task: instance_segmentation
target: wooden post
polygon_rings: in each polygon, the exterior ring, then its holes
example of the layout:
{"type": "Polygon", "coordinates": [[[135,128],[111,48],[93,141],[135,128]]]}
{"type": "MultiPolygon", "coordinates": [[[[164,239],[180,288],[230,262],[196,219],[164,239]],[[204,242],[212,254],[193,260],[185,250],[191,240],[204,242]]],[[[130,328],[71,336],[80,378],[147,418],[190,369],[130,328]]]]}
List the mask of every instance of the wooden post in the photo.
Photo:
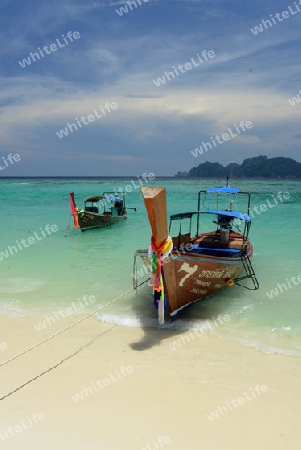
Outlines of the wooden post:
{"type": "Polygon", "coordinates": [[[168,236],[167,214],[166,205],[166,192],[165,188],[145,187],[141,187],[141,191],[143,196],[146,209],[148,214],[149,222],[151,227],[152,233],[156,247],[160,247],[168,236]]]}
{"type": "MultiPolygon", "coordinates": [[[[144,198],[145,207],[146,207],[154,241],[157,247],[161,246],[168,236],[167,212],[166,207],[166,192],[165,188],[141,187],[141,191],[144,198]]],[[[177,282],[174,263],[173,259],[169,258],[168,262],[164,264],[164,284],[168,305],[171,312],[178,309],[177,286],[177,282]]]]}

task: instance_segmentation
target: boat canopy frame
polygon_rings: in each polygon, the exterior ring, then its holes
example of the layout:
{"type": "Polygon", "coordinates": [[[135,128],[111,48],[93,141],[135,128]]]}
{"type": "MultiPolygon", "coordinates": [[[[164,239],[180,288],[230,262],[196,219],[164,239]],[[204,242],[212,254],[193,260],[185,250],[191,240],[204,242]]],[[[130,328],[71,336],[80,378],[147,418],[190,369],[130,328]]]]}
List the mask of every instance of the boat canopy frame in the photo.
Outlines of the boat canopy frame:
{"type": "MultiPolygon", "coordinates": [[[[85,206],[85,210],[91,212],[96,212],[96,211],[92,209],[97,208],[98,212],[99,210],[99,206],[95,207],[94,204],[99,204],[100,201],[106,199],[110,200],[113,203],[120,201],[122,204],[122,208],[125,212],[126,211],[125,202],[125,192],[123,191],[106,191],[102,193],[104,194],[103,195],[97,196],[93,196],[87,197],[84,201],[85,206]],[[87,207],[86,203],[91,203],[91,207],[87,207]]],[[[103,209],[103,213],[107,213],[109,211],[107,211],[105,202],[102,202],[103,209]]],[[[112,207],[114,207],[115,206],[111,206],[110,208],[112,212],[112,207]]]]}
{"type": "Polygon", "coordinates": [[[114,202],[118,201],[118,200],[123,202],[123,208],[126,209],[126,199],[125,192],[123,191],[105,191],[104,193],[103,191],[103,196],[114,202]],[[121,196],[119,195],[120,193],[121,195],[121,196]],[[117,195],[118,197],[115,196],[117,195]]]}
{"type": "MultiPolygon", "coordinates": [[[[219,217],[222,217],[238,219],[244,221],[244,229],[242,234],[244,238],[248,238],[249,233],[251,225],[250,210],[251,194],[248,192],[242,191],[238,188],[231,188],[228,184],[228,178],[227,181],[227,185],[225,186],[214,187],[206,190],[200,190],[198,193],[198,201],[197,206],[198,212],[203,213],[207,213],[215,214],[219,217]],[[221,210],[218,208],[219,194],[228,194],[233,197],[234,211],[225,210],[221,210]],[[237,212],[236,203],[236,197],[238,196],[246,197],[247,203],[246,209],[248,213],[244,214],[237,212]],[[211,201],[212,199],[211,194],[216,194],[216,201],[217,209],[211,209],[211,201]],[[204,204],[207,200],[207,209],[204,204]],[[205,208],[201,210],[201,204],[205,208]]],[[[198,217],[197,226],[197,236],[199,233],[199,219],[198,217]]],[[[220,221],[214,221],[217,225],[220,221]]],[[[232,203],[232,199],[230,203],[232,203]]]]}
{"type": "Polygon", "coordinates": [[[247,239],[249,234],[251,225],[250,208],[251,194],[248,192],[241,191],[237,188],[232,188],[228,186],[220,186],[222,187],[217,187],[206,190],[200,190],[198,193],[197,211],[193,211],[176,214],[170,216],[169,231],[170,233],[173,221],[180,220],[179,235],[182,235],[182,220],[189,219],[189,233],[191,236],[192,222],[193,216],[197,216],[196,235],[197,237],[199,235],[200,223],[200,216],[203,214],[212,214],[217,216],[217,221],[212,221],[222,228],[221,221],[227,224],[224,226],[232,229],[230,225],[226,225],[234,219],[237,219],[244,222],[244,228],[242,234],[243,238],[247,239]],[[234,204],[236,208],[236,195],[241,195],[247,197],[247,214],[242,214],[236,211],[232,211],[220,209],[210,209],[211,198],[210,194],[217,194],[217,207],[218,205],[218,194],[229,194],[234,196],[234,204]],[[207,208],[205,208],[204,203],[207,199],[207,208]],[[205,209],[200,209],[202,204],[205,209]]]}

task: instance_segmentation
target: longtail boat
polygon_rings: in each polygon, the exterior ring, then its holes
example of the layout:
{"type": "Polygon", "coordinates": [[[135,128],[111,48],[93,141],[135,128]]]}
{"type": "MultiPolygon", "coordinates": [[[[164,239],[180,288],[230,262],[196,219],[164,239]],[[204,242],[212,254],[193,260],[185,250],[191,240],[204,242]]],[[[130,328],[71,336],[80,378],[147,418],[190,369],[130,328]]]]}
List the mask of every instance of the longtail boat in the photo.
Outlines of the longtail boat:
{"type": "Polygon", "coordinates": [[[132,209],[136,210],[136,208],[126,208],[125,201],[125,192],[105,192],[100,196],[93,196],[87,197],[84,201],[84,209],[79,209],[76,205],[74,197],[74,192],[70,192],[70,213],[74,218],[74,228],[80,227],[81,231],[103,227],[111,228],[113,224],[124,221],[127,217],[127,209],[132,209]]]}
{"type": "Polygon", "coordinates": [[[145,272],[150,274],[155,306],[158,310],[159,323],[164,323],[164,310],[169,310],[170,317],[175,318],[187,306],[216,294],[221,291],[236,284],[254,291],[260,287],[250,260],[254,251],[249,239],[249,233],[251,225],[250,210],[250,192],[240,192],[238,188],[230,188],[227,181],[227,186],[212,188],[198,192],[197,210],[178,214],[170,216],[170,223],[168,229],[166,209],[166,195],[165,188],[141,187],[143,197],[152,233],[150,250],[137,250],[134,259],[134,287],[138,287],[137,255],[143,260],[145,272]],[[201,218],[208,222],[208,217],[214,217],[215,231],[200,232],[201,218]],[[238,196],[247,200],[246,214],[242,214],[233,209],[236,205],[238,196]],[[178,224],[179,228],[177,234],[169,236],[174,224],[178,224]],[[188,232],[182,232],[184,221],[188,222],[188,232]],[[212,210],[213,196],[217,202],[217,206],[212,210]],[[196,233],[192,234],[192,225],[195,221],[196,233]],[[228,197],[226,202],[220,199],[224,196],[228,197]],[[239,226],[243,224],[243,231],[239,226]]]}

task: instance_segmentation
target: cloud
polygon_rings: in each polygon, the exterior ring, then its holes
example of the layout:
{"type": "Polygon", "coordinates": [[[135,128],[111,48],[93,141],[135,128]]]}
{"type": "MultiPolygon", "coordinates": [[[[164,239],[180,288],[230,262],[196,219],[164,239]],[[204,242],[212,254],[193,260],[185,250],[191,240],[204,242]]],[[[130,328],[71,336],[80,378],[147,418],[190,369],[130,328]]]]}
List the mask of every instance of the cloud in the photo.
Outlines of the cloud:
{"type": "Polygon", "coordinates": [[[249,4],[218,1],[180,0],[169,2],[151,0],[121,18],[115,12],[114,7],[127,3],[122,1],[82,3],[78,0],[49,3],[43,0],[20,3],[17,9],[12,2],[3,0],[0,9],[1,40],[0,58],[6,63],[1,65],[0,113],[2,126],[0,132],[1,152],[18,151],[26,156],[28,163],[21,166],[28,172],[30,164],[34,170],[50,170],[89,174],[93,160],[101,162],[100,169],[107,173],[118,171],[131,174],[145,169],[144,165],[159,166],[169,174],[192,167],[190,150],[196,148],[204,140],[221,133],[242,120],[253,122],[253,128],[246,134],[223,144],[208,154],[208,158],[222,163],[264,153],[273,156],[284,154],[299,159],[300,120],[297,108],[292,108],[286,101],[301,89],[300,81],[299,40],[301,36],[300,18],[295,16],[255,37],[249,30],[280,7],[280,2],[258,2],[251,8],[249,4]],[[118,103],[118,110],[61,140],[54,134],[76,118],[90,113],[108,101],[118,103]],[[78,30],[82,38],[22,69],[18,62],[43,45],[48,45],[70,30],[78,30]],[[213,50],[216,55],[211,61],[184,74],[157,88],[152,81],[179,64],[184,64],[203,50],[213,50]],[[55,168],[55,160],[61,160],[60,168],[55,168]]]}

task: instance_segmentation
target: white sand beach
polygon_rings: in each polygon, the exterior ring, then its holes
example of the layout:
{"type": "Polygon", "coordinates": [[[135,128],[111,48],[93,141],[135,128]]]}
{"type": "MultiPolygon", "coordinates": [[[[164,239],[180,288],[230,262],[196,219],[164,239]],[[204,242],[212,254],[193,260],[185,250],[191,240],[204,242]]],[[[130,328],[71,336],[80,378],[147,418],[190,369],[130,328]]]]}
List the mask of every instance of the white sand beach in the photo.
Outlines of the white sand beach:
{"type": "MultiPolygon", "coordinates": [[[[226,450],[230,449],[259,450],[268,448],[300,450],[301,442],[298,426],[301,409],[300,359],[288,356],[268,355],[207,333],[175,350],[169,345],[183,333],[163,329],[145,328],[130,328],[101,323],[94,318],[90,318],[73,328],[1,367],[1,398],[74,353],[82,347],[86,347],[51,371],[41,376],[1,401],[0,406],[1,421],[0,442],[3,449],[79,450],[85,448],[92,450],[157,450],[165,447],[169,450],[195,449],[226,450]]],[[[1,315],[1,341],[8,347],[0,350],[0,358],[2,362],[55,332],[54,327],[38,333],[33,326],[44,317],[9,318],[1,315]]],[[[63,324],[57,324],[57,331],[63,324]]]]}

